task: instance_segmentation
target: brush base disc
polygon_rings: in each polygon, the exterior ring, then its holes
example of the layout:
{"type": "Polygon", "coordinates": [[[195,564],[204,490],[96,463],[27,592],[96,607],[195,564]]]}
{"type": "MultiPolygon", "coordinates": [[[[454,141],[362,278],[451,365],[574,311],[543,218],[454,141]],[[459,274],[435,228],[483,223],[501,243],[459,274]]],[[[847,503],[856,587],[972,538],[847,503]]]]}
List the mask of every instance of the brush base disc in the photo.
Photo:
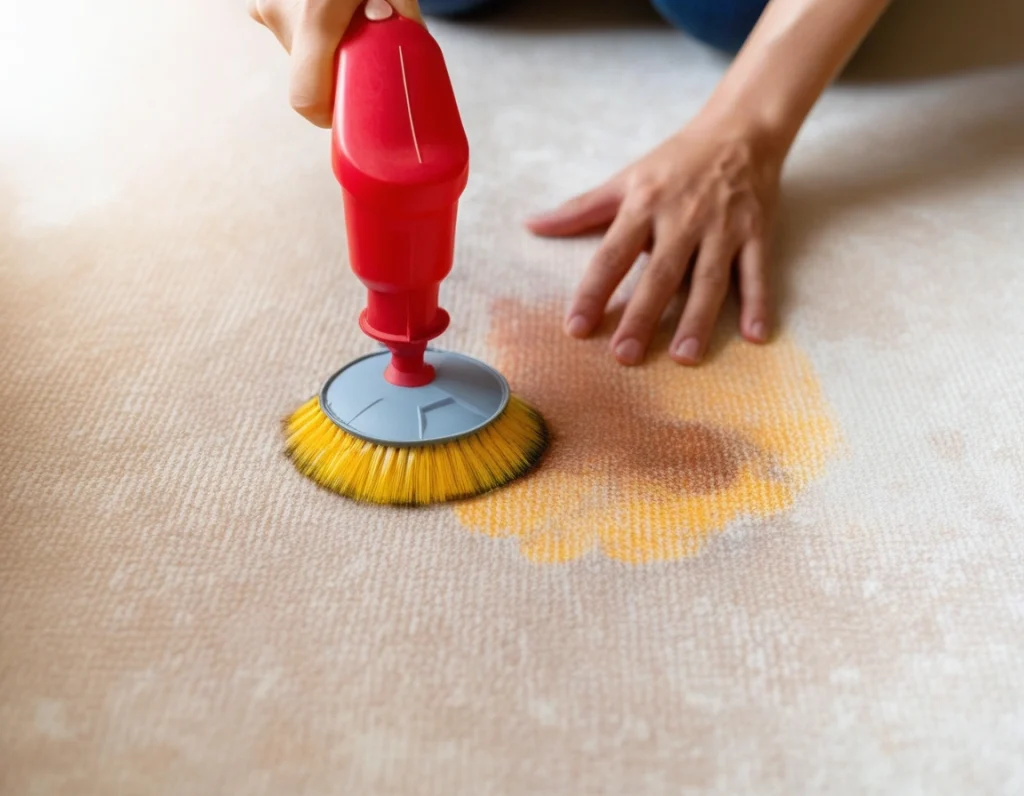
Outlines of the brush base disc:
{"type": "Polygon", "coordinates": [[[320,408],[335,424],[348,433],[378,445],[401,447],[443,443],[476,433],[499,417],[508,405],[510,394],[508,383],[500,373],[484,363],[462,354],[428,349],[424,360],[434,368],[436,376],[432,383],[419,387],[402,387],[391,384],[384,376],[392,355],[386,350],[367,355],[348,364],[327,381],[319,396],[320,408]]]}

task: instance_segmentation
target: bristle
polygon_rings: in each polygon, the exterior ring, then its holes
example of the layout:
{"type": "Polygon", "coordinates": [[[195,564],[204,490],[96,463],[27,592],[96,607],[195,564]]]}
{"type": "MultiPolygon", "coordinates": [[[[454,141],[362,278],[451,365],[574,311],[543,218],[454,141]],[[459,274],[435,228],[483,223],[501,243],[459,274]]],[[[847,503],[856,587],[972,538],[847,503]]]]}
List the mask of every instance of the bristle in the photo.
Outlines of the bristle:
{"type": "Polygon", "coordinates": [[[548,432],[542,417],[523,400],[513,395],[501,416],[475,434],[453,441],[431,446],[397,447],[373,444],[347,433],[333,423],[321,409],[317,398],[311,399],[285,421],[286,450],[299,471],[326,489],[363,502],[394,505],[422,505],[466,499],[503,486],[527,473],[539,460],[548,445],[548,432]]]}

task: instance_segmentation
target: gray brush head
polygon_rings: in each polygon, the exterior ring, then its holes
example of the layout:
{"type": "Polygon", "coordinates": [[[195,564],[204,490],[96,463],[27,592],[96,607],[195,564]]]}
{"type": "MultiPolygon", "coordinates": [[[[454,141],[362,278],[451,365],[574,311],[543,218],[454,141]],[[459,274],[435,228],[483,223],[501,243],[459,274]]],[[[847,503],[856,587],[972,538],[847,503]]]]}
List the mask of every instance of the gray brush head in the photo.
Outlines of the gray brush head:
{"type": "Polygon", "coordinates": [[[335,424],[348,433],[375,444],[398,447],[439,444],[476,433],[499,417],[507,406],[510,396],[509,384],[500,373],[482,362],[462,354],[428,349],[424,360],[435,368],[436,377],[429,385],[411,388],[396,386],[387,381],[384,374],[390,360],[390,352],[384,350],[362,357],[348,364],[327,381],[320,394],[320,408],[335,424]]]}

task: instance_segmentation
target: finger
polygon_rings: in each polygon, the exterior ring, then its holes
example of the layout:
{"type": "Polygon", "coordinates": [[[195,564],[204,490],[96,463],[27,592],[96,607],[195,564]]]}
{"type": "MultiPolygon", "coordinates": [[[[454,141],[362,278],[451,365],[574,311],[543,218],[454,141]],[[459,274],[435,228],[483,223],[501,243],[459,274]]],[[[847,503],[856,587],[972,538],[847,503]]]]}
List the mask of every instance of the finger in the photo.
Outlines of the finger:
{"type": "Polygon", "coordinates": [[[347,2],[305,2],[300,14],[293,38],[291,56],[290,103],[294,110],[314,124],[321,127],[331,127],[335,84],[335,57],[338,46],[355,10],[355,4],[347,2]]]}
{"type": "Polygon", "coordinates": [[[741,333],[751,342],[762,343],[767,341],[771,332],[770,291],[768,279],[768,244],[763,238],[754,238],[746,243],[740,251],[739,260],[739,275],[741,306],[741,315],[740,319],[741,333]]]}
{"type": "MultiPolygon", "coordinates": [[[[361,4],[352,0],[329,2],[325,0],[308,0],[302,3],[291,44],[290,103],[295,110],[311,122],[321,127],[330,127],[332,122],[336,77],[336,52],[354,14],[361,4]]],[[[366,7],[367,16],[373,19],[386,19],[391,14],[393,5],[385,0],[370,0],[366,7]]],[[[402,0],[396,4],[420,22],[417,4],[410,0],[402,0]]]]}
{"type": "Polygon", "coordinates": [[[692,277],[690,292],[671,347],[671,356],[680,363],[693,365],[699,363],[703,357],[717,318],[728,292],[732,261],[737,249],[725,236],[712,234],[702,239],[692,277]]]}
{"type": "Polygon", "coordinates": [[[568,333],[576,337],[585,337],[599,324],[609,300],[619,284],[638,258],[650,233],[650,224],[647,218],[623,210],[616,216],[591,262],[576,292],[567,315],[566,328],[568,333]]]}
{"type": "Polygon", "coordinates": [[[556,237],[578,235],[607,224],[615,218],[622,201],[622,192],[617,182],[610,181],[597,188],[569,200],[554,210],[535,216],[527,221],[528,228],[535,234],[547,237],[556,237]]]}
{"type": "Polygon", "coordinates": [[[294,21],[299,15],[299,0],[290,0],[286,3],[278,2],[268,2],[268,0],[248,0],[248,10],[251,18],[268,29],[275,37],[287,53],[291,53],[294,21]]]}
{"type": "Polygon", "coordinates": [[[682,282],[695,243],[691,238],[678,236],[665,242],[656,240],[650,261],[642,276],[611,341],[611,346],[617,361],[625,365],[635,365],[641,362],[649,347],[663,314],[682,282]]]}

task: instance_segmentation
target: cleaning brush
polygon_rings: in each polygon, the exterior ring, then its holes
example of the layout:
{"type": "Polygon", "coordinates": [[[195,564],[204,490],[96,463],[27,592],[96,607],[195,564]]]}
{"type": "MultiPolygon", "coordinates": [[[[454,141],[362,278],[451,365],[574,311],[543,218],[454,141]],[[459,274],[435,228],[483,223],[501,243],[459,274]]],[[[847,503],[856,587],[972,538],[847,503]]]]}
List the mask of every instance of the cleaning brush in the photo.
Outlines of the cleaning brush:
{"type": "Polygon", "coordinates": [[[438,305],[440,284],[453,268],[458,203],[468,181],[469,147],[440,46],[422,25],[396,14],[378,0],[371,0],[372,11],[356,12],[338,50],[336,98],[331,137],[331,165],[342,190],[350,266],[367,290],[367,303],[358,320],[362,332],[380,344],[379,349],[348,364],[328,379],[319,393],[284,421],[287,451],[298,471],[322,486],[356,500],[381,504],[420,505],[468,498],[498,488],[527,473],[539,461],[548,444],[548,432],[541,414],[513,393],[504,377],[485,363],[456,352],[438,350],[428,345],[448,328],[451,317],[438,305]]]}

